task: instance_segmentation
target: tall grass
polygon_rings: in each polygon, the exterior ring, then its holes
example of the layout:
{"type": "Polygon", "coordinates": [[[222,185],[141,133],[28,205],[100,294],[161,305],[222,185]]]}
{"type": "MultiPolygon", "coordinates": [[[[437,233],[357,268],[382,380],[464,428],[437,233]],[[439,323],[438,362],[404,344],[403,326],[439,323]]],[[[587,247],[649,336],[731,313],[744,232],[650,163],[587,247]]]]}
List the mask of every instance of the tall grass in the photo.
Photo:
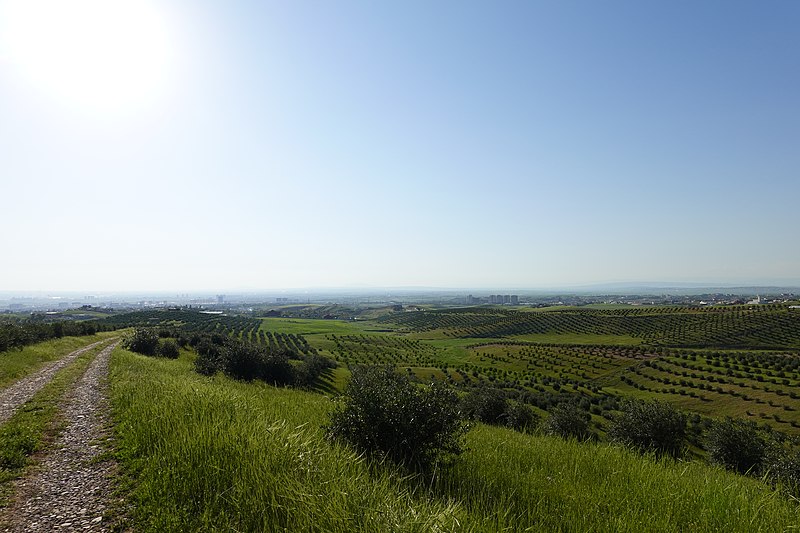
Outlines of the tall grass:
{"type": "Polygon", "coordinates": [[[131,479],[135,527],[145,531],[427,531],[455,529],[455,508],[444,502],[417,498],[398,472],[380,465],[372,465],[345,449],[327,444],[319,427],[329,406],[322,396],[256,384],[240,384],[221,377],[207,379],[192,372],[189,362],[148,359],[117,349],[112,362],[112,400],[119,441],[121,462],[131,479]]]}
{"type": "Polygon", "coordinates": [[[784,531],[800,526],[800,507],[758,481],[726,472],[699,462],[685,462],[641,456],[631,451],[605,443],[580,443],[552,437],[524,435],[507,429],[478,426],[469,435],[469,451],[452,471],[442,476],[430,491],[438,497],[449,497],[459,502],[469,515],[468,522],[486,531],[672,531],[784,531]]]}
{"type": "Polygon", "coordinates": [[[469,450],[451,471],[441,472],[433,479],[406,475],[389,465],[374,464],[324,440],[320,426],[326,422],[330,402],[320,395],[257,384],[236,383],[224,377],[206,378],[194,373],[186,354],[176,361],[146,358],[117,349],[112,360],[112,400],[122,466],[130,481],[134,527],[144,531],[671,531],[786,531],[800,524],[799,507],[756,480],[740,477],[703,464],[660,461],[605,444],[583,444],[482,426],[474,427],[468,438],[469,450]]]}

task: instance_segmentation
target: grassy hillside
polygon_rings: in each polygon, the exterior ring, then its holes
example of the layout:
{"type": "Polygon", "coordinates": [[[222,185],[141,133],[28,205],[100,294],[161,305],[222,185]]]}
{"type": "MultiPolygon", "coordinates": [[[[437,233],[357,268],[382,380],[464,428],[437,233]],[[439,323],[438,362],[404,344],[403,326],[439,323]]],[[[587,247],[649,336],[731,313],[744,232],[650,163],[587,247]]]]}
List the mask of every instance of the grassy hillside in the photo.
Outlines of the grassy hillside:
{"type": "Polygon", "coordinates": [[[659,461],[604,444],[581,444],[478,425],[468,434],[468,451],[452,471],[442,472],[433,480],[405,474],[388,464],[376,464],[326,440],[320,427],[325,422],[331,401],[319,394],[236,382],[220,376],[206,378],[194,373],[188,352],[175,361],[147,358],[118,348],[112,359],[112,400],[123,468],[128,477],[137,528],[144,531],[470,531],[579,530],[660,531],[675,530],[734,531],[784,531],[800,522],[797,505],[755,480],[731,474],[702,464],[659,461]]]}

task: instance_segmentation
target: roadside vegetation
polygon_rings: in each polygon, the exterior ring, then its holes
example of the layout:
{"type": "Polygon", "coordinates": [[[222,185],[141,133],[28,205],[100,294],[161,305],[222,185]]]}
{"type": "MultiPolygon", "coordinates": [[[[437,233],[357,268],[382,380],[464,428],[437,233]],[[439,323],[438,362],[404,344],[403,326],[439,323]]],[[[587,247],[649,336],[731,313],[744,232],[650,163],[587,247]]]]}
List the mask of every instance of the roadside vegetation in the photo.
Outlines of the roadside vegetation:
{"type": "Polygon", "coordinates": [[[31,320],[32,319],[11,321],[0,318],[0,356],[10,350],[20,349],[26,346],[53,339],[59,339],[65,337],[90,336],[100,332],[114,329],[110,324],[94,321],[67,321],[47,322],[31,320]]]}

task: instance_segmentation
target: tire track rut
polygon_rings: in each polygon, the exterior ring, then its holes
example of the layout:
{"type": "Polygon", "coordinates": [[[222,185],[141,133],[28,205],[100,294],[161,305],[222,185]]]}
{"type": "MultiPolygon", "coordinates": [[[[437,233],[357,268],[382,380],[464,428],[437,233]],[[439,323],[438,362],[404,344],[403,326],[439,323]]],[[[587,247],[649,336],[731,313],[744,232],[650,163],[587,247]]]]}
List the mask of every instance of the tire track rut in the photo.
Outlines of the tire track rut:
{"type": "Polygon", "coordinates": [[[118,341],[105,348],[97,355],[73,389],[66,395],[62,412],[65,428],[36,469],[15,484],[15,495],[2,520],[5,532],[106,531],[110,528],[103,515],[109,507],[113,486],[112,479],[115,472],[115,462],[97,460],[105,450],[105,443],[110,439],[107,379],[111,352],[118,345],[118,341]]]}

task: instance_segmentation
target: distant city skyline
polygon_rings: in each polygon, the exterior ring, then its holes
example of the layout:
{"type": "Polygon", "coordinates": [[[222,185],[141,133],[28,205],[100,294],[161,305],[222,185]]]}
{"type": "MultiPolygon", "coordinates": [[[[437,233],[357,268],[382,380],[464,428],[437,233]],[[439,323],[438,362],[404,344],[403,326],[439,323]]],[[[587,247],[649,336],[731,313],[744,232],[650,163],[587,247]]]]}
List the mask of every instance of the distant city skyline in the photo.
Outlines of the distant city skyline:
{"type": "Polygon", "coordinates": [[[800,187],[800,3],[739,1],[686,3],[599,2],[316,2],[192,1],[0,0],[0,175],[3,227],[0,231],[0,290],[230,292],[306,288],[418,287],[511,290],[623,283],[667,282],[718,285],[799,285],[798,206],[800,187]]]}

